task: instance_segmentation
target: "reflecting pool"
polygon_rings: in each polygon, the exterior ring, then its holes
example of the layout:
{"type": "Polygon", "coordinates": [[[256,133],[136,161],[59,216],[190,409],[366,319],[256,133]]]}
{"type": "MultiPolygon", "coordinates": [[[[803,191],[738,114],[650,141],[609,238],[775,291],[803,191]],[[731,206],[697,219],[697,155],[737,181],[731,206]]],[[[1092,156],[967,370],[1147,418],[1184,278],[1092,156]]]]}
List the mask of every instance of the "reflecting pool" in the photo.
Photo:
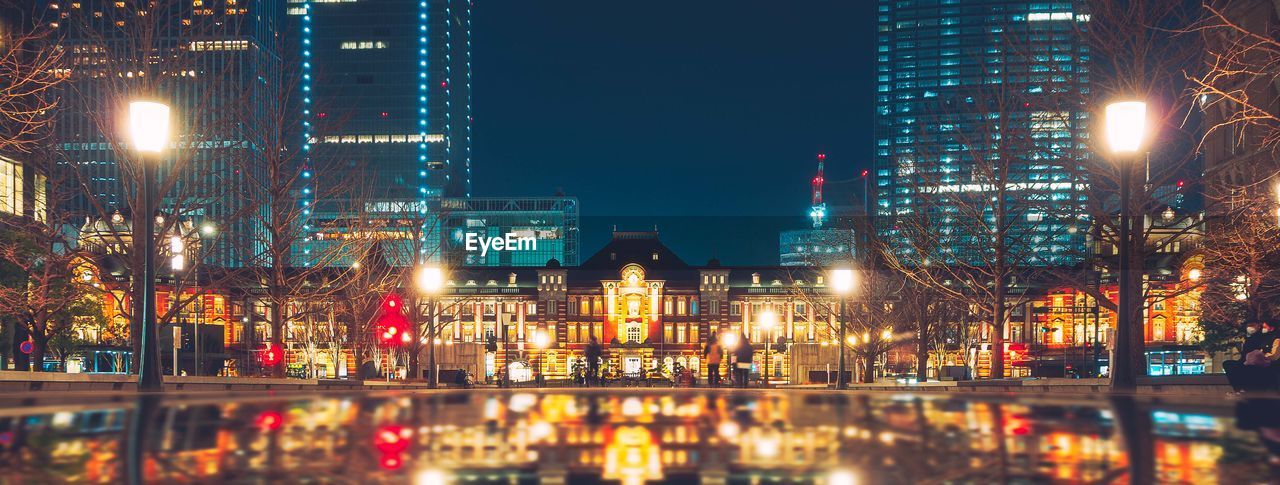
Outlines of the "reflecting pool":
{"type": "Polygon", "coordinates": [[[733,484],[812,483],[835,485],[884,483],[1267,483],[1280,480],[1280,401],[1257,400],[1196,405],[1151,404],[1127,398],[1013,400],[1003,397],[786,391],[732,392],[629,390],[552,392],[486,391],[233,397],[205,394],[95,402],[86,398],[61,403],[29,402],[0,409],[0,483],[476,483],[728,483],[733,484]]]}

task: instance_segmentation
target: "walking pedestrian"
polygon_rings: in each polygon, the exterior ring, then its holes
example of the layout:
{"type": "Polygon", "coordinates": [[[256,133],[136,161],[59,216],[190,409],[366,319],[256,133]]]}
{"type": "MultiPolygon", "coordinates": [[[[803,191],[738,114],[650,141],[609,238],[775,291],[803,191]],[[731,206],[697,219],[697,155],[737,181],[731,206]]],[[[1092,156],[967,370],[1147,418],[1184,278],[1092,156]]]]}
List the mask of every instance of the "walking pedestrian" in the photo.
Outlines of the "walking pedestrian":
{"type": "Polygon", "coordinates": [[[1240,349],[1240,360],[1224,361],[1223,368],[1233,389],[1237,392],[1267,390],[1274,389],[1277,385],[1276,361],[1280,359],[1280,339],[1275,331],[1275,326],[1272,322],[1252,321],[1246,324],[1246,338],[1240,349]]]}
{"type": "Polygon", "coordinates": [[[719,387],[720,383],[720,365],[723,358],[723,350],[717,340],[713,338],[709,340],[703,351],[705,361],[707,362],[708,384],[711,387],[719,387]]]}
{"type": "Polygon", "coordinates": [[[594,334],[590,337],[589,342],[584,351],[587,362],[587,372],[586,381],[588,386],[599,384],[600,359],[602,355],[602,348],[594,334]]]}
{"type": "Polygon", "coordinates": [[[736,362],[735,375],[737,386],[743,388],[748,387],[752,364],[754,357],[754,350],[744,333],[739,335],[738,344],[735,353],[736,362]]]}

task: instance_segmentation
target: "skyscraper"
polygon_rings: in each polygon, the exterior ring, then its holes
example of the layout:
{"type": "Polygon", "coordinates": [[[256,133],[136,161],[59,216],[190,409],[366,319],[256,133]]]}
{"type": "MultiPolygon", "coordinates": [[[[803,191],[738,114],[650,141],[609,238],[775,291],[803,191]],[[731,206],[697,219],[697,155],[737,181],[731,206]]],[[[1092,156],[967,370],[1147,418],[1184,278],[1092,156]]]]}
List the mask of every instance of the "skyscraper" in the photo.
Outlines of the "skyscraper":
{"type": "Polygon", "coordinates": [[[319,226],[336,224],[323,220],[341,216],[324,197],[341,198],[354,191],[336,186],[359,180],[363,207],[389,210],[373,210],[401,220],[420,218],[442,197],[470,196],[471,124],[470,87],[470,0],[289,0],[288,15],[294,20],[301,75],[300,109],[304,120],[302,136],[309,163],[301,169],[312,185],[301,189],[301,204],[316,211],[303,229],[309,233],[319,226]]]}
{"type": "Polygon", "coordinates": [[[132,2],[97,0],[50,2],[40,15],[59,31],[53,41],[65,54],[55,138],[67,165],[74,166],[87,193],[74,205],[92,219],[109,217],[104,212],[127,209],[130,187],[115,156],[128,144],[116,134],[126,97],[151,96],[171,105],[175,125],[163,164],[157,168],[162,177],[175,166],[183,167],[172,187],[160,184],[159,210],[193,222],[223,224],[204,259],[213,264],[228,266],[245,265],[244,256],[256,253],[255,220],[242,216],[250,204],[231,187],[255,170],[263,148],[256,138],[270,120],[261,114],[280,101],[272,97],[270,85],[278,81],[283,0],[220,0],[216,8],[204,0],[184,2],[132,2]]]}
{"type": "Polygon", "coordinates": [[[1019,264],[1042,265],[1074,264],[1084,258],[1088,219],[1083,209],[1089,183],[1081,167],[1087,155],[1089,115],[1084,99],[1089,90],[1089,49],[1079,32],[1088,28],[1090,16],[1079,1],[937,0],[880,0],[878,4],[875,180],[877,231],[898,252],[945,262],[971,263],[991,256],[992,235],[998,227],[1019,264]],[[934,238],[928,252],[916,246],[924,235],[934,238]]]}

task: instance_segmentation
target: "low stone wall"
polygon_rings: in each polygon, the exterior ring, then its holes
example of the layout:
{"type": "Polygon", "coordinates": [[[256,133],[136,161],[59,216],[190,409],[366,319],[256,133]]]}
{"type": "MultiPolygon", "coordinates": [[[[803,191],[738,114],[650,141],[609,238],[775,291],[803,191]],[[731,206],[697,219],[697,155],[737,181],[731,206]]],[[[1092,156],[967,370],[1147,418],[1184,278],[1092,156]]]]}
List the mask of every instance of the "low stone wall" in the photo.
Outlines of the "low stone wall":
{"type": "MultiPolygon", "coordinates": [[[[381,389],[427,389],[426,383],[407,383],[399,381],[312,379],[227,377],[185,376],[163,376],[163,385],[166,390],[183,391],[241,391],[248,390],[271,391],[319,391],[381,389]]],[[[136,391],[137,375],[99,374],[39,373],[15,371],[0,371],[0,392],[65,391],[136,391]]]]}
{"type": "MultiPolygon", "coordinates": [[[[905,391],[935,392],[940,391],[1030,393],[1105,393],[1110,392],[1110,380],[1106,379],[1033,378],[1029,379],[1010,379],[930,382],[915,384],[902,384],[894,382],[863,384],[849,384],[849,390],[905,391]]],[[[1207,375],[1142,377],[1138,379],[1136,393],[1142,393],[1196,396],[1213,395],[1222,395],[1231,390],[1224,374],[1207,374],[1207,375]]]]}

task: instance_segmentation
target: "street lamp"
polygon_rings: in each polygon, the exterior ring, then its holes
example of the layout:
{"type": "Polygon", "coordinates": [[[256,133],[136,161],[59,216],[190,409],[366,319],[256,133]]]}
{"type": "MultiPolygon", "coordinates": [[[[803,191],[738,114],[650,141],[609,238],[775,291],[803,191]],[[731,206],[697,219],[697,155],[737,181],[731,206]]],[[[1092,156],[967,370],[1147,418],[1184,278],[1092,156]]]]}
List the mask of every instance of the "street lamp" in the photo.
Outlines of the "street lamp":
{"type": "Polygon", "coordinates": [[[535,334],[533,343],[538,352],[537,364],[536,366],[538,373],[537,378],[540,383],[546,381],[543,377],[543,360],[545,349],[549,348],[549,337],[545,329],[538,329],[535,334]]]}
{"type": "MultiPolygon", "coordinates": [[[[761,313],[759,317],[761,329],[768,334],[765,340],[765,372],[761,375],[772,377],[772,362],[770,350],[770,346],[773,335],[773,330],[777,323],[778,317],[776,313],[771,307],[767,307],[761,313]]],[[[768,383],[768,377],[766,377],[764,382],[768,383]]]]}
{"type": "Polygon", "coordinates": [[[1146,103],[1141,101],[1121,101],[1108,104],[1105,110],[1105,120],[1107,141],[1120,166],[1120,205],[1121,209],[1119,232],[1119,281],[1117,326],[1115,334],[1115,352],[1112,364],[1112,387],[1118,389],[1132,389],[1137,386],[1131,347],[1134,333],[1132,315],[1137,296],[1133,290],[1134,273],[1130,266],[1132,243],[1130,235],[1131,174],[1134,166],[1128,162],[1135,158],[1142,147],[1146,131],[1146,103]]]}
{"type": "Polygon", "coordinates": [[[129,130],[133,146],[138,153],[141,176],[138,192],[139,209],[134,212],[132,234],[135,250],[140,250],[142,258],[141,285],[137,279],[133,282],[134,300],[137,304],[134,315],[141,338],[138,358],[138,391],[161,391],[162,385],[158,358],[159,350],[156,317],[155,286],[156,271],[155,264],[156,253],[155,242],[155,169],[161,158],[161,154],[168,143],[170,127],[170,108],[166,104],[150,101],[134,101],[129,103],[129,130]]]}
{"type": "Polygon", "coordinates": [[[846,318],[846,299],[854,290],[855,275],[853,269],[843,268],[838,268],[831,271],[832,287],[839,299],[839,314],[838,341],[840,341],[836,389],[843,389],[847,386],[844,372],[846,365],[845,329],[847,325],[846,318]]]}
{"type": "Polygon", "coordinates": [[[427,296],[428,310],[428,388],[435,388],[438,384],[438,371],[436,367],[436,343],[437,337],[436,332],[437,326],[435,320],[436,316],[435,297],[445,288],[446,274],[444,267],[432,265],[425,265],[417,269],[415,276],[415,282],[421,292],[427,296]]]}

